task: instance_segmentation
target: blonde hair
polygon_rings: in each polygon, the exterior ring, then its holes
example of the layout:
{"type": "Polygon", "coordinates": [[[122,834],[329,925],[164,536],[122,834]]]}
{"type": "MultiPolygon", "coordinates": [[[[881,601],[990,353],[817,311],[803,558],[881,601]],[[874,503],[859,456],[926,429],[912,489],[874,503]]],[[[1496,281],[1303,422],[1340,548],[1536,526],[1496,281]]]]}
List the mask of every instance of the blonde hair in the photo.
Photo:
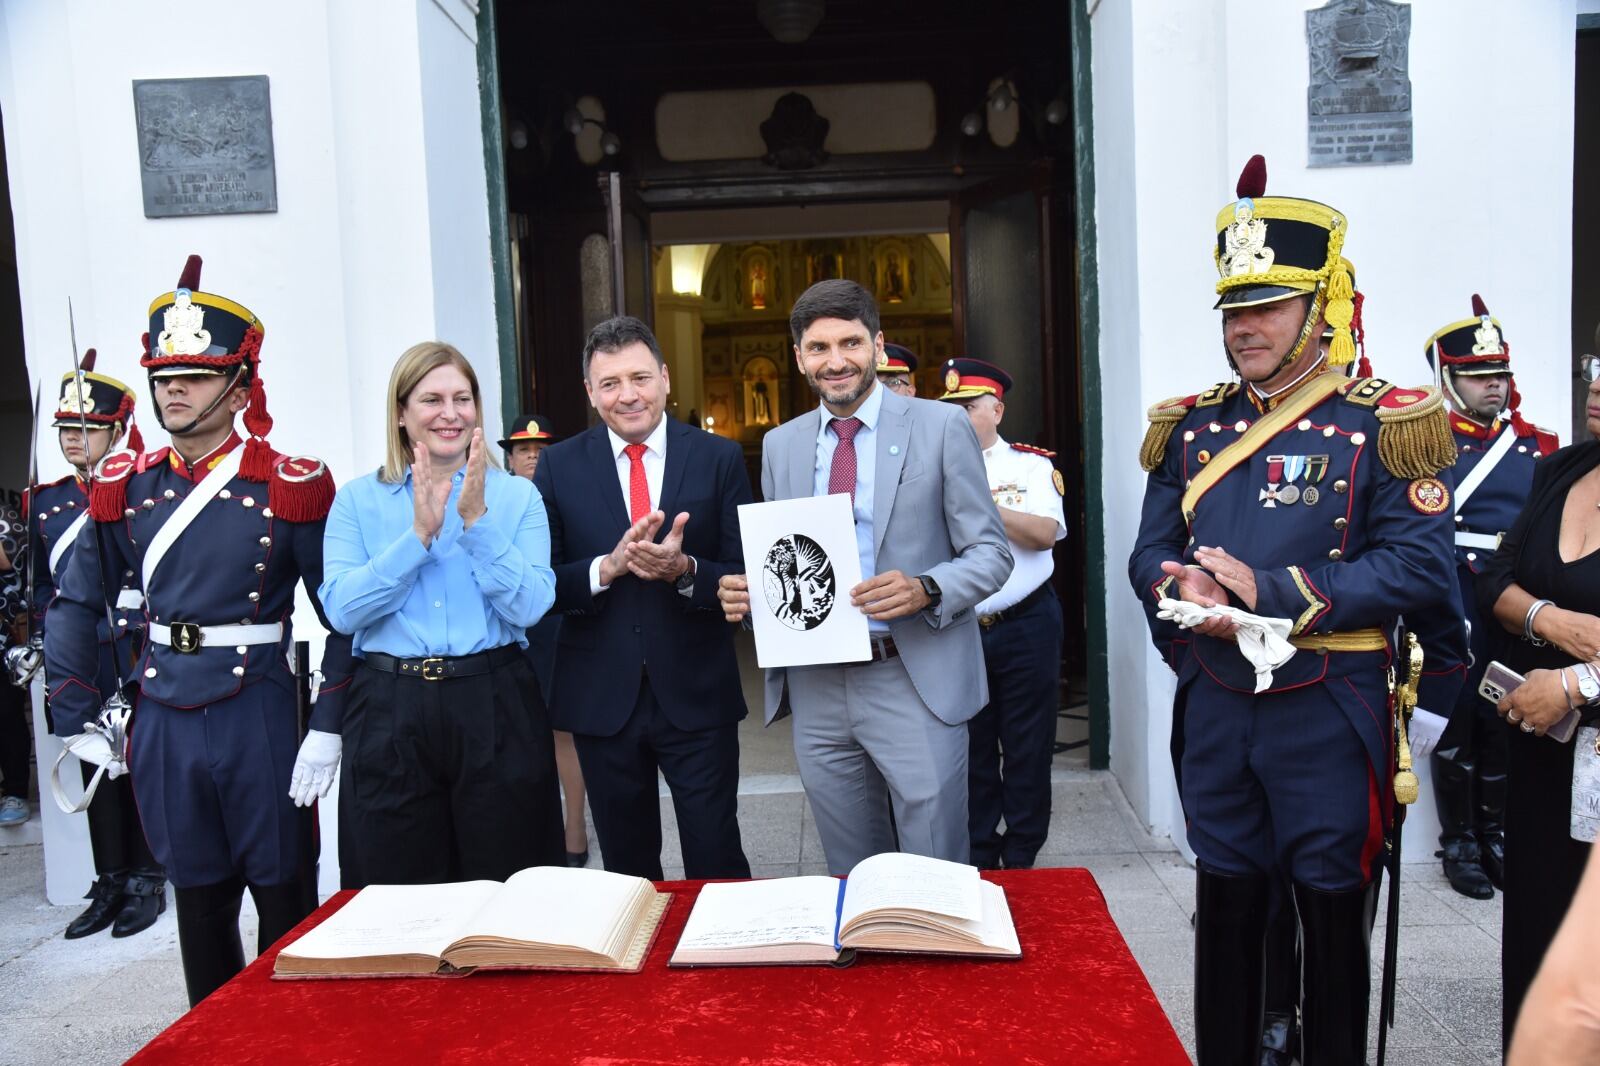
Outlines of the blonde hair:
{"type": "MultiPolygon", "coordinates": [[[[386,397],[385,418],[388,426],[385,464],[379,472],[379,481],[394,484],[402,483],[414,459],[414,447],[409,435],[399,421],[399,415],[411,393],[428,374],[442,366],[453,366],[465,376],[470,385],[477,417],[474,428],[483,428],[483,410],[478,379],[471,364],[459,350],[446,342],[429,340],[414,345],[401,354],[392,371],[386,397]]],[[[491,450],[486,456],[489,465],[499,467],[491,450]]]]}

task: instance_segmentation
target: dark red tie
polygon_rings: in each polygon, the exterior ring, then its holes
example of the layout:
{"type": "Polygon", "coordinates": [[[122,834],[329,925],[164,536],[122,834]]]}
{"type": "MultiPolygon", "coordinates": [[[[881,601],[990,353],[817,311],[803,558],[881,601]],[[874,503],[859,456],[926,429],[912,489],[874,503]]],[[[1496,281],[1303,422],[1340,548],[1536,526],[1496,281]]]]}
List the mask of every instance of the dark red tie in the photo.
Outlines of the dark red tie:
{"type": "Polygon", "coordinates": [[[830,428],[838,439],[832,458],[828,486],[829,494],[848,493],[853,505],[857,476],[857,459],[853,439],[864,423],[858,418],[851,417],[842,419],[835,418],[830,423],[830,428]]]}
{"type": "Polygon", "coordinates": [[[630,461],[629,484],[630,506],[630,523],[636,523],[651,511],[648,482],[642,459],[647,447],[643,442],[625,445],[624,451],[630,461]]]}

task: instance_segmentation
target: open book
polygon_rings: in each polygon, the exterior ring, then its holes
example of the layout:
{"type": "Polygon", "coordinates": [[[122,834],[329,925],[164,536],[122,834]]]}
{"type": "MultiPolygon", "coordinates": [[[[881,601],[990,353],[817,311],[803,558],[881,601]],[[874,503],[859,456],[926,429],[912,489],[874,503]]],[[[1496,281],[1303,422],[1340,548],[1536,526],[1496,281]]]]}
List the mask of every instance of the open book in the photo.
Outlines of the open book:
{"type": "Polygon", "coordinates": [[[837,962],[848,949],[1009,957],[1021,957],[1020,948],[1003,889],[981,878],[975,867],[911,854],[885,853],[861,861],[844,881],[824,875],[704,885],[669,964],[679,966],[837,962]]]}
{"type": "Polygon", "coordinates": [[[505,882],[479,881],[422,885],[372,885],[361,890],[343,908],[281,951],[275,962],[274,978],[409,976],[456,974],[479,968],[514,969],[584,969],[636,972],[641,968],[670,898],[646,880],[599,870],[543,866],[520,870],[505,882]]]}

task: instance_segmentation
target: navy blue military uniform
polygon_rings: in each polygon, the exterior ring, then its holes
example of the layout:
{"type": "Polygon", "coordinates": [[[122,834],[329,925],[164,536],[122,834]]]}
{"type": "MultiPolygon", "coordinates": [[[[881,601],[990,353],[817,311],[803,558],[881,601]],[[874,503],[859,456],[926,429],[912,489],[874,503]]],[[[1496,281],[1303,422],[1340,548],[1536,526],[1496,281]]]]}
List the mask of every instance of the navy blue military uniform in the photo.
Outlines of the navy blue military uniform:
{"type": "MultiPolygon", "coordinates": [[[[216,466],[237,461],[237,470],[183,531],[144,586],[148,640],[134,670],[139,692],[130,738],[129,768],[149,842],[177,891],[180,941],[193,1003],[243,966],[236,922],[243,889],[249,886],[261,915],[260,946],[263,950],[315,906],[315,887],[307,857],[312,826],[287,796],[300,739],[290,623],[297,583],[303,584],[320,618],[323,523],[333,496],[333,479],[320,460],[277,455],[263,437],[270,426],[257,365],[262,326],[245,307],[198,290],[199,259],[192,256],[177,289],[156,299],[143,364],[153,376],[220,373],[252,391],[244,419],[249,441],[234,433],[212,453],[189,464],[172,448],[151,454],[117,453],[101,462],[91,500],[91,513],[47,616],[45,652],[57,733],[69,735],[94,719],[106,694],[99,686],[94,637],[104,566],[141,575],[158,533],[216,466]],[[168,338],[182,330],[205,339],[206,345],[168,338]]],[[[322,661],[324,680],[307,724],[314,730],[338,734],[349,670],[350,638],[330,632],[322,661]]]]}
{"type": "Polygon", "coordinates": [[[1471,630],[1471,670],[1456,700],[1448,705],[1422,704],[1451,720],[1432,757],[1433,782],[1441,826],[1440,841],[1445,874],[1457,892],[1476,898],[1490,898],[1503,879],[1508,735],[1492,704],[1478,695],[1477,688],[1504,635],[1499,624],[1479,610],[1474,589],[1476,577],[1521,512],[1533,481],[1535,463],[1561,446],[1555,434],[1522,420],[1510,364],[1510,349],[1499,320],[1491,316],[1481,297],[1473,294],[1473,317],[1441,327],[1425,342],[1425,355],[1451,408],[1450,427],[1457,446],[1456,481],[1461,488],[1455,499],[1456,573],[1471,630]],[[1502,408],[1492,412],[1475,411],[1456,388],[1460,378],[1502,376],[1506,379],[1502,408]]]}
{"type": "Polygon", "coordinates": [[[1226,384],[1154,405],[1140,458],[1149,478],[1129,578],[1147,611],[1155,644],[1177,674],[1171,749],[1191,845],[1198,857],[1196,925],[1196,1048],[1200,1064],[1254,1062],[1260,1054],[1267,904],[1275,884],[1288,880],[1303,932],[1306,985],[1301,1009],[1307,1061],[1361,1061],[1367,1032],[1369,891],[1393,815],[1396,742],[1388,680],[1396,618],[1437,608],[1440,580],[1450,567],[1451,449],[1441,396],[1435,390],[1399,388],[1378,378],[1346,377],[1361,331],[1351,265],[1341,255],[1347,222],[1341,213],[1316,201],[1265,196],[1265,164],[1256,156],[1217,221],[1218,306],[1226,315],[1286,299],[1304,302],[1304,325],[1273,377],[1305,368],[1267,398],[1249,384],[1226,384]],[[1288,620],[1295,653],[1257,693],[1257,672],[1234,642],[1185,630],[1156,614],[1162,598],[1179,598],[1179,583],[1161,564],[1194,565],[1200,547],[1224,550],[1254,578],[1256,615],[1288,620]],[[1308,346],[1324,321],[1333,337],[1324,350],[1308,346]]]}

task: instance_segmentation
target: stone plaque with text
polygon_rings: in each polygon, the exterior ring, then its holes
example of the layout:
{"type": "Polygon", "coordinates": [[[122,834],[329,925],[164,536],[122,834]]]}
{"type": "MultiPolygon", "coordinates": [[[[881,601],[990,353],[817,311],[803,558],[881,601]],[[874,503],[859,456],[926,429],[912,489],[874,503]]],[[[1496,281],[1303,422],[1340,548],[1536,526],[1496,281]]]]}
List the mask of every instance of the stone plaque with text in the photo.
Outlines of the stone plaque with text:
{"type": "Polygon", "coordinates": [[[1412,100],[1408,66],[1410,6],[1390,0],[1330,0],[1323,7],[1306,12],[1310,75],[1308,90],[1308,166],[1323,167],[1412,162],[1412,100]]]}
{"type": "Polygon", "coordinates": [[[150,218],[217,214],[273,212],[277,210],[269,83],[266,75],[186,79],[134,80],[133,86],[145,215],[150,218]]]}

